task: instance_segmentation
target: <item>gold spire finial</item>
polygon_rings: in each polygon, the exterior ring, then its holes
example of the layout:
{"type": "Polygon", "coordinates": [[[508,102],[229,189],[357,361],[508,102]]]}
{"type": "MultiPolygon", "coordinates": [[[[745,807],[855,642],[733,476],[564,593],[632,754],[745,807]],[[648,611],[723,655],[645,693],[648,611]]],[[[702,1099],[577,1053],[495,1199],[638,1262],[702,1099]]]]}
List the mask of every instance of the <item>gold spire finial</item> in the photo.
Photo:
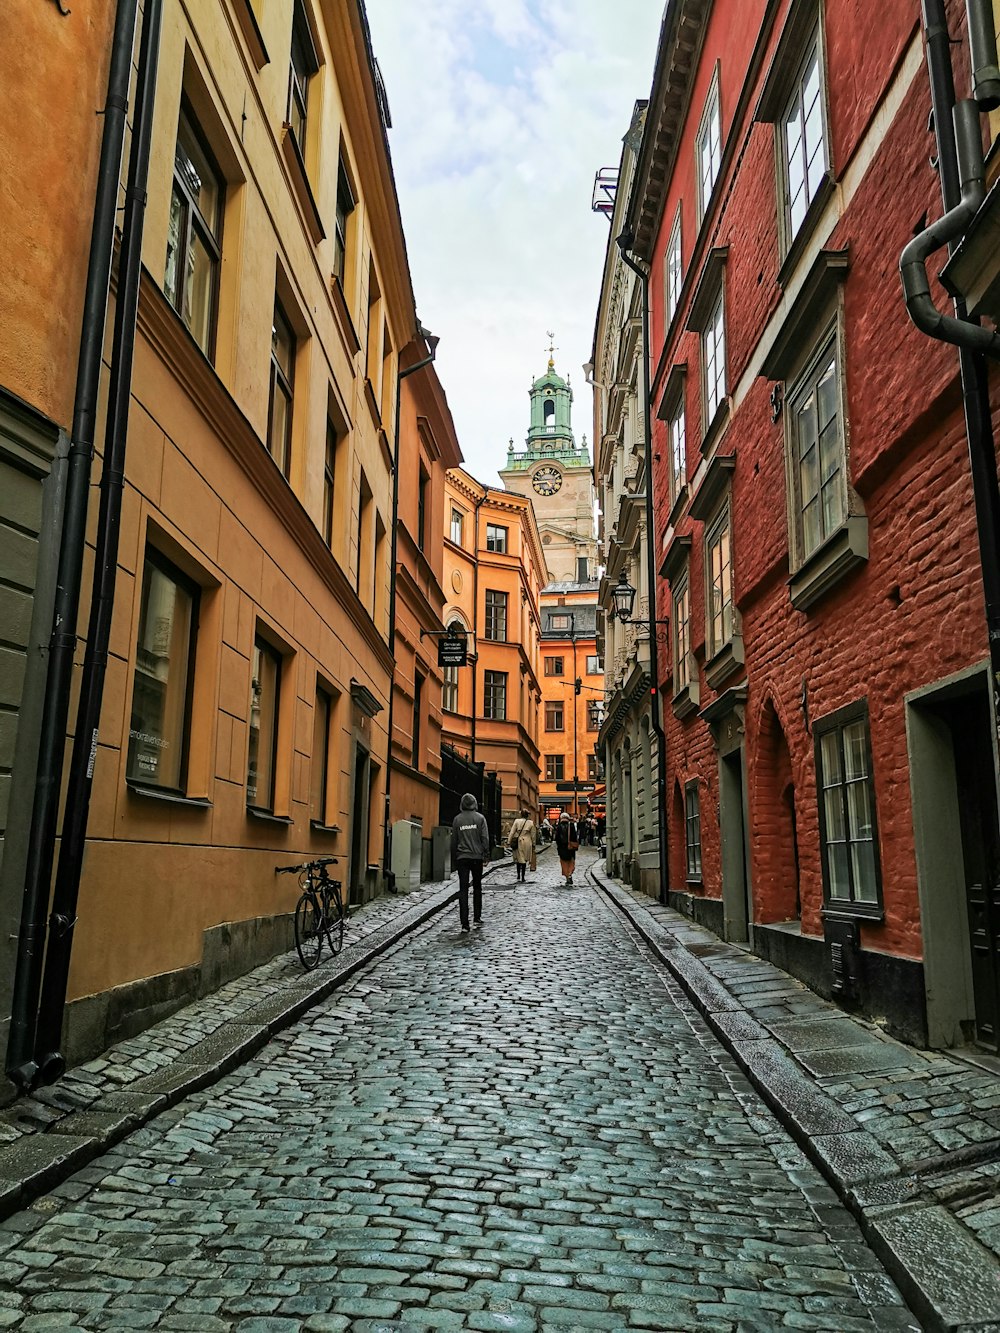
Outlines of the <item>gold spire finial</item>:
{"type": "Polygon", "coordinates": [[[550,371],[554,370],[554,331],[547,331],[547,335],[550,340],[549,350],[548,370],[550,371]]]}

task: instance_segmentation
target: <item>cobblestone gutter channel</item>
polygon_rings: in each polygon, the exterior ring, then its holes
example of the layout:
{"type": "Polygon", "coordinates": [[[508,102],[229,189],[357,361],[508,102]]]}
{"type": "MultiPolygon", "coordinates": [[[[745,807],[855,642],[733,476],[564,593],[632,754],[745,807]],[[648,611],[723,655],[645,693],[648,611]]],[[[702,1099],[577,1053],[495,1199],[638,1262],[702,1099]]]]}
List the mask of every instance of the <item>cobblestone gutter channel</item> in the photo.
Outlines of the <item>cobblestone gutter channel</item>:
{"type": "Polygon", "coordinates": [[[332,960],[326,952],[318,969],[305,974],[294,950],[280,956],[111,1049],[106,1055],[68,1072],[59,1083],[17,1101],[0,1112],[0,1219],[8,1217],[85,1165],[157,1115],[236,1068],[377,957],[400,943],[457,898],[457,880],[425,885],[404,899],[380,898],[352,917],[342,953],[332,960]]]}
{"type": "Polygon", "coordinates": [[[1000,1139],[1000,1077],[945,1054],[912,1050],[848,1015],[758,957],[728,944],[653,900],[627,890],[593,866],[591,878],[664,963],[763,1099],[852,1211],[871,1245],[927,1328],[952,1333],[998,1333],[1000,1327],[1000,1139]]]}

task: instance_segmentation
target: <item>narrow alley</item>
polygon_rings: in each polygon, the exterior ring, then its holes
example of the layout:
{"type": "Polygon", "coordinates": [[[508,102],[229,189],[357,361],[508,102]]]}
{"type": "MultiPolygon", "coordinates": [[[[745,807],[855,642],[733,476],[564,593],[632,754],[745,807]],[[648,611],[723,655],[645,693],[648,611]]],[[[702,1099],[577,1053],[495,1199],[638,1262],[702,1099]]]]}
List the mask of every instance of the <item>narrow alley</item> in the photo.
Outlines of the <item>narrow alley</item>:
{"type": "Polygon", "coordinates": [[[462,936],[451,904],[210,1089],[181,1102],[6,1223],[0,1233],[0,1327],[325,1333],[329,1330],[570,1328],[712,1330],[919,1328],[835,1195],[772,1117],[661,964],[583,874],[574,889],[562,888],[553,852],[546,851],[525,887],[515,889],[509,863],[487,879],[483,930],[462,936]]]}

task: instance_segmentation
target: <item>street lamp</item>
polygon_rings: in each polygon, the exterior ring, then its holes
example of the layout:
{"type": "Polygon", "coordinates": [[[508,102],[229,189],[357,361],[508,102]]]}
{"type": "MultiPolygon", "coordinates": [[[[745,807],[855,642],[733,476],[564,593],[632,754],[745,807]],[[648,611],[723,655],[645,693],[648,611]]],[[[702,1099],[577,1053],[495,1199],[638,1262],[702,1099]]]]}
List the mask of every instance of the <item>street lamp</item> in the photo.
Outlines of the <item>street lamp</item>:
{"type": "Polygon", "coordinates": [[[668,641],[666,631],[656,631],[655,625],[669,626],[669,620],[653,618],[634,621],[632,614],[637,590],[628,581],[624,570],[621,570],[617,584],[612,588],[613,616],[624,625],[636,623],[648,626],[650,638],[662,642],[668,641]]]}

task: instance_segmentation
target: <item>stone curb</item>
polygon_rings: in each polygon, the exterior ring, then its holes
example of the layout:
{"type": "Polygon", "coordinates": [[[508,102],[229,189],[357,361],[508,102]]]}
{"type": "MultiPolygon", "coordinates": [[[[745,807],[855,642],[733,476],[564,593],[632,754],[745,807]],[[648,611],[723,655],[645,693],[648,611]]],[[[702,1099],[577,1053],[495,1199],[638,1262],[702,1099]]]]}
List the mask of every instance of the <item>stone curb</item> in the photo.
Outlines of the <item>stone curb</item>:
{"type": "MultiPolygon", "coordinates": [[[[447,886],[408,911],[404,906],[397,916],[352,945],[348,944],[337,957],[292,982],[282,993],[272,995],[233,1018],[222,1022],[214,1032],[180,1053],[170,1066],[100,1096],[87,1109],[68,1114],[46,1128],[0,1148],[0,1221],[21,1209],[82,1168],[162,1112],[212,1084],[256,1054],[274,1035],[291,1025],[357,973],[457,899],[457,881],[452,877],[447,886]]],[[[510,862],[498,861],[484,867],[484,878],[510,862]]]]}
{"type": "Polygon", "coordinates": [[[831,1098],[788,1052],[691,953],[595,864],[588,869],[593,881],[637,931],[672,975],[754,1088],[856,1218],[867,1239],[915,1313],[932,1333],[996,1333],[1000,1328],[1000,1273],[995,1258],[947,1208],[924,1195],[918,1177],[901,1174],[898,1165],[884,1148],[831,1098]]]}

